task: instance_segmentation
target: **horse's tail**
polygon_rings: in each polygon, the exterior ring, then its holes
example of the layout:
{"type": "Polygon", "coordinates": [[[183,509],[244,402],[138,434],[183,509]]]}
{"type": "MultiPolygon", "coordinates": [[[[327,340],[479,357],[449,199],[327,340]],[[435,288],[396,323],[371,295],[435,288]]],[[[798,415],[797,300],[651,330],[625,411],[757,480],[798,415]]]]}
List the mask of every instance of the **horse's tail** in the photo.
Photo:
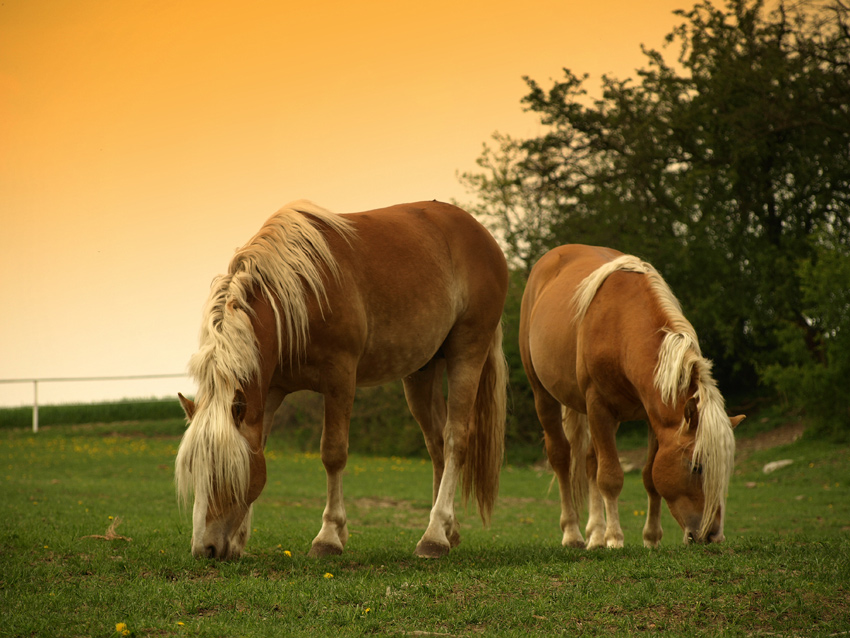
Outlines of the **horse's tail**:
{"type": "Polygon", "coordinates": [[[562,424],[565,434],[570,445],[570,494],[575,512],[580,515],[587,502],[589,488],[588,484],[586,459],[590,444],[590,430],[587,416],[562,405],[562,424]]]}
{"type": "Polygon", "coordinates": [[[502,346],[502,328],[500,323],[492,337],[489,351],[481,373],[472,416],[470,420],[467,454],[463,472],[463,498],[466,503],[471,493],[475,495],[482,521],[488,524],[498,492],[500,472],[504,456],[504,448],[508,369],[502,346]]]}

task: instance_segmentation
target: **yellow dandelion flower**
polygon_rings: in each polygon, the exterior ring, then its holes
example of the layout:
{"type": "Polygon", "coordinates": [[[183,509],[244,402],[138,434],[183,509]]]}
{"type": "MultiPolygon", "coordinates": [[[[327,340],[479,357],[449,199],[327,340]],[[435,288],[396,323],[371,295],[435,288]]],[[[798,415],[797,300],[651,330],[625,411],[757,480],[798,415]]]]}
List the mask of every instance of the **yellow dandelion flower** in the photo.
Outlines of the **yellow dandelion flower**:
{"type": "Polygon", "coordinates": [[[180,621],[178,621],[177,624],[179,626],[184,626],[184,622],[180,621]]]}
{"type": "Polygon", "coordinates": [[[328,572],[324,574],[324,578],[329,579],[333,578],[334,576],[333,574],[328,572]]]}
{"type": "Polygon", "coordinates": [[[290,551],[289,550],[285,550],[284,553],[287,557],[291,557],[292,555],[290,551]]]}
{"type": "Polygon", "coordinates": [[[115,627],[115,631],[119,633],[120,633],[127,630],[127,626],[126,623],[116,623],[115,627]]]}

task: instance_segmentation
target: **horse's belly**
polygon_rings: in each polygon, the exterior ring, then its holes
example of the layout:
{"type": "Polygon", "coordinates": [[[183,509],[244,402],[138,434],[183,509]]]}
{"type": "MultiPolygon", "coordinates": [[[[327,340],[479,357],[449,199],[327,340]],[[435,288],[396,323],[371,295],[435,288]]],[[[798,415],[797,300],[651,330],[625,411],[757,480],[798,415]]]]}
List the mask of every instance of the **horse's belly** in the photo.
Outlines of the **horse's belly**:
{"type": "Polygon", "coordinates": [[[358,362],[357,371],[357,386],[379,385],[402,378],[422,368],[437,355],[449,329],[417,329],[417,326],[410,326],[401,333],[393,335],[386,333],[369,341],[358,362]]]}

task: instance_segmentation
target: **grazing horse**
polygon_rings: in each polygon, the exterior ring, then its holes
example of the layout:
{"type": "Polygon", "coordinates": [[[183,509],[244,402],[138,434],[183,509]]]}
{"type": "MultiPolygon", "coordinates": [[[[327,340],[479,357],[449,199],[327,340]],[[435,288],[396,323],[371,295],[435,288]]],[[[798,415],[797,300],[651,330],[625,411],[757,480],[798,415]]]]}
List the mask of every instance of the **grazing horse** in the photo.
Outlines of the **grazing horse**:
{"type": "Polygon", "coordinates": [[[501,318],[507,287],[507,263],[496,241],[472,216],[457,207],[437,202],[423,202],[346,215],[335,215],[305,200],[282,207],[232,259],[227,274],[215,279],[204,310],[199,349],[188,365],[198,387],[196,402],[180,397],[189,421],[175,460],[175,478],[178,494],[184,504],[194,492],[192,555],[225,559],[241,555],[249,534],[251,508],[267,481],[263,450],[277,409],[286,395],[299,390],[317,391],[325,397],[321,458],[327,474],[327,500],[319,533],[312,542],[311,555],[341,554],[349,536],[342,494],[342,473],[347,461],[350,419],[356,386],[378,385],[402,377],[408,406],[422,430],[433,464],[433,492],[430,522],[415,550],[420,557],[440,557],[460,541],[453,500],[462,473],[464,499],[473,495],[486,525],[496,497],[503,454],[507,370],[502,348],[501,318]],[[447,375],[448,399],[443,398],[443,374],[447,375]]]}
{"type": "Polygon", "coordinates": [[[649,451],[642,479],[649,497],[648,513],[643,533],[644,546],[656,547],[661,538],[660,505],[662,496],[684,532],[684,541],[715,542],[723,540],[725,500],[734,460],[734,428],[743,417],[728,418],[724,410],[724,401],[711,375],[711,363],[702,357],[696,334],[666,282],[650,264],[608,248],[566,244],[545,254],[532,269],[522,301],[520,325],[520,348],[523,365],[534,393],[536,410],[544,430],[546,450],[560,487],[562,545],[584,548],[577,513],[590,493],[587,548],[624,545],[617,504],[624,477],[617,454],[615,437],[620,421],[643,419],[649,422],[649,451]]]}

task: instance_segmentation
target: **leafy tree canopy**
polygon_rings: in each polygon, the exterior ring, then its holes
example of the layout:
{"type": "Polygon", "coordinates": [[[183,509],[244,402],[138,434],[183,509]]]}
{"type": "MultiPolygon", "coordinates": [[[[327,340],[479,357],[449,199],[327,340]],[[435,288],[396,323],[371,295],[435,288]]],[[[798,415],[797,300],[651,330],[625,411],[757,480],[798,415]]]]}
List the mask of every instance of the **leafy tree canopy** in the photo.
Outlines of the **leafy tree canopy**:
{"type": "MultiPolygon", "coordinates": [[[[467,207],[490,222],[518,273],[526,274],[545,250],[568,242],[606,245],[650,260],[668,280],[700,336],[704,353],[716,360],[715,373],[727,394],[753,395],[761,382],[783,389],[794,384],[788,370],[818,377],[823,396],[835,395],[831,384],[842,376],[846,395],[850,356],[836,357],[834,345],[848,338],[847,316],[850,264],[850,5],[843,1],[784,3],[769,12],[763,0],[727,0],[721,8],[707,1],[676,13],[682,21],[667,37],[662,51],[645,47],[646,66],[637,71],[637,80],[603,77],[597,97],[591,97],[585,85],[589,79],[564,68],[564,78],[545,87],[530,77],[524,104],[546,127],[542,136],[521,140],[497,133],[477,161],[481,170],[459,176],[478,201],[467,207]]],[[[850,421],[846,399],[837,420],[850,421]]]]}

